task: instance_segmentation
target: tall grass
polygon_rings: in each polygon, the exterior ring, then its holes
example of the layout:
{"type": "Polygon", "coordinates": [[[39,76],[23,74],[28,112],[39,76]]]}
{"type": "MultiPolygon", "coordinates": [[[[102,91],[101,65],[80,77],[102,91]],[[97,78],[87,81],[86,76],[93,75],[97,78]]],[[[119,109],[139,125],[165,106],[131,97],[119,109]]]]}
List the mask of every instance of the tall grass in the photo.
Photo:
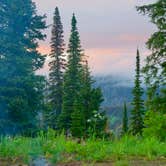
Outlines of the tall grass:
{"type": "Polygon", "coordinates": [[[122,158],[131,157],[151,159],[166,158],[166,142],[161,142],[154,138],[139,138],[130,136],[126,136],[120,139],[115,140],[111,141],[105,140],[101,140],[93,138],[87,139],[86,141],[82,140],[82,141],[79,145],[76,140],[72,139],[66,139],[63,134],[57,136],[56,137],[54,131],[50,131],[46,134],[41,133],[35,138],[18,137],[12,138],[8,137],[4,137],[0,139],[0,158],[19,158],[26,162],[30,161],[30,160],[39,156],[43,156],[49,160],[55,163],[60,161],[64,162],[73,161],[86,161],[93,162],[109,160],[118,160],[122,158]]]}

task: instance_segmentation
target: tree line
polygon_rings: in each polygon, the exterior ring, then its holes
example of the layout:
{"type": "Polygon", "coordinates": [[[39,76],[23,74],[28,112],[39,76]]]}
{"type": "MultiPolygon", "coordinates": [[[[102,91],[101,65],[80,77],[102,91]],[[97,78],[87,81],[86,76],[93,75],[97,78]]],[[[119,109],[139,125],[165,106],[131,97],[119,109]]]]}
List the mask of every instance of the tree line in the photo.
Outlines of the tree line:
{"type": "MultiPolygon", "coordinates": [[[[32,135],[36,133],[40,130],[47,130],[49,127],[55,130],[64,132],[67,136],[71,135],[75,137],[87,137],[94,133],[98,136],[102,136],[106,134],[106,130],[108,121],[105,113],[100,110],[100,105],[104,99],[100,87],[94,88],[94,81],[91,75],[87,58],[82,48],[75,14],[73,14],[71,21],[71,29],[68,47],[66,52],[63,29],[59,10],[56,6],[53,18],[51,42],[50,45],[51,49],[49,67],[49,80],[47,81],[45,77],[36,74],[37,70],[42,68],[45,61],[46,55],[42,55],[37,51],[39,40],[45,40],[46,36],[43,32],[47,27],[45,20],[46,16],[38,15],[35,4],[30,0],[23,1],[19,0],[1,0],[0,3],[0,134],[9,134],[13,135],[17,134],[32,135]]],[[[165,31],[166,27],[165,18],[166,1],[160,0],[153,4],[137,7],[137,10],[150,16],[152,22],[157,25],[158,31],[153,34],[147,43],[148,48],[152,50],[152,54],[147,57],[146,61],[146,65],[141,72],[139,51],[137,49],[135,77],[133,92],[133,97],[131,115],[129,121],[126,104],[124,104],[124,114],[122,126],[122,134],[132,133],[134,135],[153,135],[154,133],[162,138],[166,137],[163,133],[165,127],[166,101],[165,78],[166,68],[165,31]],[[145,103],[142,99],[143,91],[141,85],[141,77],[142,71],[145,78],[145,82],[147,86],[147,99],[145,103]]]]}
{"type": "Polygon", "coordinates": [[[73,136],[82,137],[90,134],[91,129],[98,134],[105,129],[106,118],[103,112],[99,112],[100,104],[103,100],[102,94],[100,88],[94,88],[92,85],[94,82],[90,73],[87,60],[81,47],[80,37],[77,27],[77,21],[75,16],[73,13],[71,24],[71,32],[66,56],[65,52],[65,48],[62,23],[58,8],[56,7],[53,19],[51,43],[51,49],[49,66],[50,68],[48,85],[46,88],[47,80],[42,76],[36,75],[36,71],[41,68],[42,68],[45,61],[45,56],[40,54],[37,50],[39,40],[44,40],[46,36],[42,31],[47,28],[47,26],[45,21],[46,15],[41,16],[37,14],[35,3],[30,0],[23,2],[19,0],[12,1],[0,1],[0,11],[1,15],[0,28],[0,73],[1,77],[0,82],[0,134],[19,134],[32,135],[40,129],[46,129],[49,127],[58,130],[64,130],[66,135],[72,134],[73,136]]]}

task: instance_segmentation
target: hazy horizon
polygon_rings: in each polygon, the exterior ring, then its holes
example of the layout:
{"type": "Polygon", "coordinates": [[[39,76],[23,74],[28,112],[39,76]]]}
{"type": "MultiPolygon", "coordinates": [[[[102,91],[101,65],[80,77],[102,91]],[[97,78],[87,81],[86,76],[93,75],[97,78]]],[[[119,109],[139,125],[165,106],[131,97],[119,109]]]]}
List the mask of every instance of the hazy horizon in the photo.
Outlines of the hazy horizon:
{"type": "MultiPolygon", "coordinates": [[[[96,0],[88,1],[70,0],[70,2],[66,0],[50,0],[46,2],[45,0],[34,0],[40,13],[46,13],[47,17],[47,23],[48,25],[52,24],[54,10],[57,5],[59,8],[61,17],[64,29],[66,48],[67,46],[71,26],[70,25],[71,17],[73,12],[75,13],[78,23],[78,27],[80,34],[81,43],[86,55],[89,56],[89,62],[91,70],[94,75],[116,75],[130,78],[133,77],[135,65],[135,61],[136,51],[137,47],[139,47],[142,63],[145,58],[150,52],[146,48],[145,43],[155,29],[153,25],[150,21],[148,17],[143,16],[137,12],[135,6],[153,2],[156,0],[116,0],[116,2],[112,0],[102,0],[104,1],[96,0]]],[[[51,35],[51,27],[45,31],[47,35],[47,40],[43,42],[40,42],[40,46],[39,50],[43,53],[49,54],[50,48],[49,44],[51,35]]],[[[48,73],[48,67],[46,64],[44,68],[39,73],[48,73]]]]}

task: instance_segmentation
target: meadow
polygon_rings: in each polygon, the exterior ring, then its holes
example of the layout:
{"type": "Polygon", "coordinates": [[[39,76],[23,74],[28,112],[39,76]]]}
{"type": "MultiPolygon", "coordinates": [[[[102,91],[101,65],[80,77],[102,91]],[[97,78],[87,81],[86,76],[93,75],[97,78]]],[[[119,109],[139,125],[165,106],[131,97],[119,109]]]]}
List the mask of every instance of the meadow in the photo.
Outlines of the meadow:
{"type": "Polygon", "coordinates": [[[0,158],[4,160],[9,160],[14,162],[14,161],[18,160],[25,164],[29,163],[34,159],[42,156],[46,159],[51,163],[55,164],[56,163],[69,163],[73,162],[92,163],[112,162],[117,163],[121,166],[121,161],[123,161],[123,165],[128,165],[126,162],[134,160],[144,160],[149,162],[152,161],[162,161],[166,164],[166,142],[161,142],[157,140],[157,139],[153,137],[149,138],[145,138],[129,136],[124,136],[123,138],[117,139],[116,138],[108,140],[102,139],[98,139],[93,136],[91,138],[84,140],[82,139],[79,144],[77,139],[67,138],[62,134],[58,135],[51,130],[46,134],[41,132],[36,138],[18,136],[13,138],[9,137],[1,137],[0,146],[0,158]]]}

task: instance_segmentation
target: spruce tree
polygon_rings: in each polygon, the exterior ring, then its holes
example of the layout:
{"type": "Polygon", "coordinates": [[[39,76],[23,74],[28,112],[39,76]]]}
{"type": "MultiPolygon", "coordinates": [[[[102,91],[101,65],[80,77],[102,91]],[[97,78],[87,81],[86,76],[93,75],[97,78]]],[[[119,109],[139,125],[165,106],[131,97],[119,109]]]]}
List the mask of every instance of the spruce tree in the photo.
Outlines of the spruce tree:
{"type": "Polygon", "coordinates": [[[131,112],[131,131],[133,135],[142,134],[142,130],[144,126],[143,122],[144,108],[144,104],[142,98],[143,93],[143,89],[141,88],[140,71],[140,58],[139,51],[137,48],[136,64],[136,68],[135,73],[136,71],[135,80],[135,84],[132,94],[133,92],[133,100],[132,102],[133,108],[131,112]]]}
{"type": "Polygon", "coordinates": [[[88,65],[88,61],[86,60],[85,59],[85,64],[83,65],[82,76],[82,88],[80,94],[81,92],[82,100],[83,110],[84,114],[85,124],[86,125],[85,128],[88,129],[88,126],[87,119],[91,118],[94,110],[95,109],[92,104],[92,102],[94,99],[92,95],[92,85],[94,81],[93,81],[91,76],[90,73],[88,65]]]}
{"type": "Polygon", "coordinates": [[[83,133],[87,135],[98,134],[95,136],[102,136],[104,132],[106,125],[107,117],[106,119],[105,113],[100,111],[100,106],[103,101],[103,97],[101,89],[99,88],[94,87],[94,85],[95,81],[92,78],[88,65],[88,61],[86,59],[85,61],[85,65],[83,65],[83,79],[82,83],[83,87],[81,93],[83,104],[83,109],[85,121],[84,126],[85,124],[85,133],[83,133]],[[90,134],[89,132],[90,130],[90,134]],[[95,133],[92,133],[93,132],[95,133]]]}
{"type": "Polygon", "coordinates": [[[128,115],[127,110],[126,101],[124,104],[123,117],[122,131],[122,135],[126,134],[128,131],[128,115]]]}
{"type": "Polygon", "coordinates": [[[66,66],[66,71],[64,75],[63,97],[62,112],[62,113],[59,120],[59,127],[65,129],[65,131],[66,131],[70,130],[71,124],[71,114],[73,113],[74,107],[74,103],[77,98],[80,97],[79,94],[81,87],[81,80],[82,60],[82,55],[83,57],[80,41],[80,39],[77,27],[77,23],[74,13],[73,15],[71,25],[72,26],[71,31],[67,53],[68,53],[68,62],[66,66]]]}
{"type": "Polygon", "coordinates": [[[165,18],[166,12],[166,1],[164,0],[158,0],[154,3],[138,7],[136,8],[139,12],[149,16],[151,20],[152,23],[156,25],[157,31],[151,35],[149,39],[146,44],[149,50],[150,49],[152,53],[146,58],[146,64],[143,70],[145,78],[145,82],[147,87],[147,100],[146,102],[147,110],[158,112],[156,111],[164,112],[166,109],[165,103],[164,99],[166,98],[166,92],[165,94],[166,88],[165,89],[166,81],[166,48],[165,50],[166,42],[166,36],[165,32],[166,26],[166,22],[165,18]],[[163,102],[156,102],[157,98],[162,101],[163,99],[163,102]]]}
{"type": "Polygon", "coordinates": [[[42,40],[46,37],[42,32],[46,27],[44,19],[45,19],[45,16],[38,15],[37,13],[35,4],[30,0],[24,0],[26,1],[18,0],[1,0],[0,3],[0,76],[0,110],[2,115],[0,121],[1,121],[0,126],[1,130],[0,133],[9,134],[26,133],[31,131],[35,129],[36,123],[36,117],[38,113],[42,108],[42,100],[43,96],[42,87],[44,78],[35,74],[35,71],[39,69],[43,66],[44,61],[44,57],[37,50],[38,44],[38,40],[42,40]]]}
{"type": "Polygon", "coordinates": [[[144,68],[143,69],[147,91],[146,108],[147,110],[144,123],[146,128],[143,130],[144,132],[143,134],[148,137],[154,137],[154,136],[165,141],[166,137],[165,131],[166,125],[166,86],[166,48],[166,18],[165,20],[166,12],[166,1],[164,0],[158,0],[152,4],[148,4],[143,6],[137,7],[137,10],[145,15],[148,15],[151,21],[156,27],[157,31],[153,33],[149,39],[146,44],[148,48],[149,49],[150,49],[152,53],[146,58],[146,64],[144,68]]]}
{"type": "Polygon", "coordinates": [[[59,12],[58,7],[56,7],[55,10],[53,21],[52,33],[51,42],[51,55],[50,53],[51,60],[49,63],[50,70],[49,77],[49,93],[50,91],[49,97],[49,101],[52,107],[51,113],[50,111],[49,114],[52,117],[49,117],[49,122],[51,127],[55,128],[57,119],[59,116],[62,110],[62,105],[63,85],[63,75],[65,66],[64,51],[64,43],[63,28],[59,12]]]}
{"type": "Polygon", "coordinates": [[[73,15],[72,20],[72,27],[71,34],[69,42],[68,55],[68,61],[66,69],[64,76],[63,93],[63,97],[62,114],[60,115],[59,122],[59,128],[64,129],[66,133],[72,132],[71,133],[72,135],[76,137],[80,137],[85,136],[90,126],[87,120],[92,118],[94,114],[92,113],[95,111],[99,112],[100,105],[103,100],[102,95],[100,88],[94,88],[92,87],[93,81],[91,77],[87,61],[85,56],[82,52],[79,34],[76,25],[77,21],[76,20],[75,15],[73,15]]]}
{"type": "Polygon", "coordinates": [[[84,135],[85,137],[85,117],[83,105],[80,103],[82,103],[82,99],[80,95],[80,98],[75,99],[74,104],[74,108],[73,112],[71,116],[71,132],[72,136],[79,138],[83,137],[84,135]]]}

